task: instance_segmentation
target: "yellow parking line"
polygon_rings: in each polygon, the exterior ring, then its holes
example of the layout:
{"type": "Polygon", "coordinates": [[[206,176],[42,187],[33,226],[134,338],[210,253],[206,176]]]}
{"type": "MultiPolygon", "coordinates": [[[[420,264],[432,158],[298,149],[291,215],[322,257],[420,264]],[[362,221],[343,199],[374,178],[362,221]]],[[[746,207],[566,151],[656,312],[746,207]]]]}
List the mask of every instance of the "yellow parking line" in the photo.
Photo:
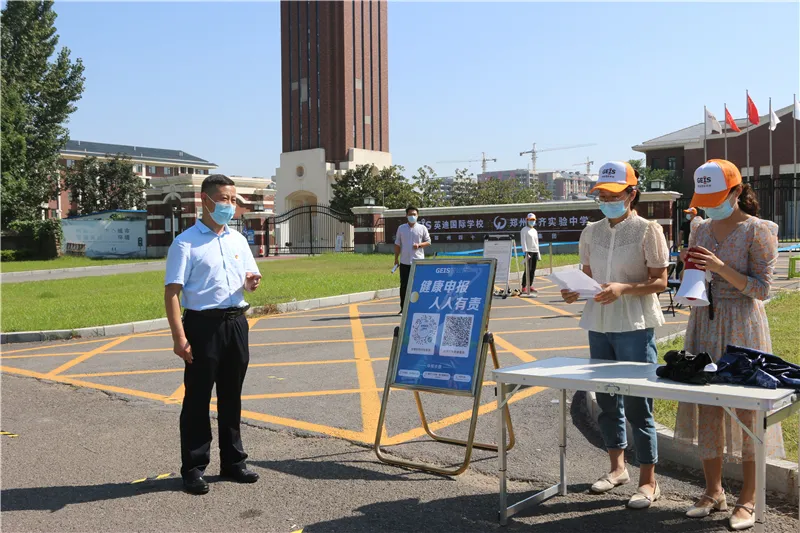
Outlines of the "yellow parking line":
{"type": "MultiPolygon", "coordinates": [[[[183,372],[185,368],[170,368],[168,369],[156,369],[110,372],[72,374],[64,374],[63,377],[76,378],[109,377],[115,376],[138,375],[168,373],[183,372]]],[[[355,359],[345,359],[341,360],[330,360],[308,361],[260,363],[252,363],[248,365],[248,368],[278,367],[334,364],[342,364],[355,363],[355,359]]],[[[388,361],[388,357],[372,358],[368,361],[373,362],[388,361]]]]}
{"type": "MultiPolygon", "coordinates": [[[[330,339],[328,340],[315,340],[293,341],[287,341],[267,343],[252,343],[248,346],[253,347],[283,346],[292,345],[321,344],[344,343],[348,343],[353,342],[352,339],[330,339]]],[[[132,350],[108,350],[104,353],[111,354],[144,353],[172,351],[168,346],[161,348],[142,349],[132,350]]],[[[381,341],[392,340],[392,337],[379,337],[375,338],[368,338],[367,341],[381,341]]]]}
{"type": "MultiPolygon", "coordinates": [[[[435,431],[454,424],[468,420],[472,415],[472,409],[471,409],[428,424],[431,431],[435,431]]],[[[412,430],[390,437],[383,441],[388,445],[394,445],[403,443],[425,435],[425,430],[421,426],[412,430]]],[[[508,404],[514,403],[547,389],[544,387],[531,387],[516,394],[508,400],[508,404]]],[[[480,416],[495,411],[497,407],[497,401],[491,401],[480,406],[478,412],[480,416]]]]}
{"type": "Polygon", "coordinates": [[[528,354],[524,351],[518,348],[495,333],[494,337],[495,343],[506,351],[511,353],[518,357],[521,361],[526,362],[531,362],[536,360],[536,358],[528,354]]]}
{"type": "Polygon", "coordinates": [[[580,330],[583,328],[577,327],[569,327],[565,328],[560,328],[538,329],[519,330],[499,331],[493,332],[495,335],[500,334],[509,334],[532,333],[554,332],[565,331],[571,331],[580,330]]]}
{"type": "Polygon", "coordinates": [[[541,303],[532,298],[521,299],[529,305],[533,305],[537,307],[543,308],[556,313],[563,316],[569,316],[573,318],[579,319],[581,315],[576,315],[570,312],[560,308],[546,304],[541,303]]]}
{"type": "Polygon", "coordinates": [[[675,311],[684,315],[689,316],[690,316],[691,313],[682,309],[675,309],[675,311]]]}
{"type": "Polygon", "coordinates": [[[47,373],[48,376],[55,376],[79,364],[100,353],[106,352],[108,349],[120,344],[131,338],[131,335],[117,338],[95,349],[65,363],[53,370],[47,373]]]}
{"type": "MultiPolygon", "coordinates": [[[[6,355],[11,354],[33,351],[65,346],[68,343],[63,343],[59,344],[53,344],[44,346],[40,346],[22,349],[7,351],[9,350],[3,350],[2,353],[6,355]]],[[[107,340],[104,338],[99,338],[101,339],[87,340],[88,341],[69,342],[69,346],[81,345],[86,344],[104,342],[107,340]]]]}
{"type": "Polygon", "coordinates": [[[179,387],[165,400],[165,403],[175,404],[178,403],[182,403],[185,393],[185,384],[181,383],[179,387]]]}
{"type": "Polygon", "coordinates": [[[380,397],[376,392],[377,386],[366,339],[359,315],[358,305],[351,305],[349,310],[351,319],[350,323],[359,389],[361,390],[360,399],[363,431],[364,435],[375,434],[380,407],[380,397]]]}
{"type": "Polygon", "coordinates": [[[490,317],[490,323],[498,321],[518,320],[535,319],[541,319],[560,318],[563,316],[570,316],[574,318],[580,318],[580,315],[573,315],[569,314],[565,315],[558,314],[560,315],[534,315],[530,316],[508,317],[490,317]]]}
{"type": "Polygon", "coordinates": [[[337,395],[356,394],[364,392],[378,392],[384,390],[376,387],[376,388],[370,391],[365,391],[361,389],[330,390],[298,392],[278,393],[271,393],[251,395],[244,395],[240,398],[243,400],[274,399],[304,397],[324,396],[329,395],[337,395]]]}
{"type": "Polygon", "coordinates": [[[0,359],[4,360],[9,359],[21,359],[25,358],[48,357],[71,356],[75,356],[84,354],[86,352],[66,352],[62,353],[51,353],[37,354],[15,355],[4,355],[0,356],[0,359]]]}

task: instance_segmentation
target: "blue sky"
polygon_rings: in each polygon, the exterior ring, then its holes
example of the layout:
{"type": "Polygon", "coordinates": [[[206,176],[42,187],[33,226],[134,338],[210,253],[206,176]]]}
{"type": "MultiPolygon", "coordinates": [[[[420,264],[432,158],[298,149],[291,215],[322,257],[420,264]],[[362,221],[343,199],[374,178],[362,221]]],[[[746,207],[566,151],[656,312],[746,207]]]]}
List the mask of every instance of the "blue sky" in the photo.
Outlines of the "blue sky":
{"type": "MultiPolygon", "coordinates": [[[[481,164],[443,165],[434,162],[479,158],[482,151],[498,159],[489,169],[525,168],[530,160],[518,154],[536,142],[539,148],[589,143],[597,146],[539,154],[539,169],[573,169],[589,155],[599,165],[605,160],[636,157],[631,145],[701,121],[704,103],[723,121],[723,101],[737,118],[744,116],[745,88],[749,90],[763,115],[771,95],[775,109],[791,104],[792,93],[800,93],[800,8],[798,3],[751,4],[735,3],[467,3],[389,2],[389,65],[390,145],[394,163],[405,166],[407,176],[424,163],[433,166],[440,175],[451,175],[457,165],[479,173],[481,164]]],[[[281,151],[279,3],[56,2],[59,42],[85,61],[86,90],[69,125],[72,139],[180,149],[215,162],[225,174],[272,177],[281,151]]]]}

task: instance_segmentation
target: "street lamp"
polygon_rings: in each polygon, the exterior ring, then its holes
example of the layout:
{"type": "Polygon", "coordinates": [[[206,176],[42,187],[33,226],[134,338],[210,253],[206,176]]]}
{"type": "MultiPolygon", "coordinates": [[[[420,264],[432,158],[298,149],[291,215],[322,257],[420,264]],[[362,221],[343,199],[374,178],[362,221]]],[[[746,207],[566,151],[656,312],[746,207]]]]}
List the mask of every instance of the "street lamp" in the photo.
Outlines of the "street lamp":
{"type": "Polygon", "coordinates": [[[649,188],[654,191],[660,191],[665,189],[665,183],[663,180],[657,179],[656,180],[652,180],[649,185],[649,188]]]}
{"type": "Polygon", "coordinates": [[[368,196],[363,199],[364,206],[374,206],[375,204],[375,198],[371,197],[372,196],[368,196]]]}

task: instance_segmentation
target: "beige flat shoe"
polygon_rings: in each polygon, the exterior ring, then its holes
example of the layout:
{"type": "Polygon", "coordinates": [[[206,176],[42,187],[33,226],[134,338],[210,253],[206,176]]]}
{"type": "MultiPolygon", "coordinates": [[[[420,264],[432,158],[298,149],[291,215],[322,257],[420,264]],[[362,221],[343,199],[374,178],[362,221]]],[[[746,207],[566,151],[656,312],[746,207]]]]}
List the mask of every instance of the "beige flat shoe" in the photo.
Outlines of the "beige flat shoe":
{"type": "Polygon", "coordinates": [[[637,493],[632,496],[627,504],[628,508],[635,509],[644,509],[650,507],[651,504],[661,498],[661,494],[660,485],[656,481],[656,486],[654,491],[652,497],[649,496],[640,488],[637,493]]]}
{"type": "Polygon", "coordinates": [[[601,494],[609,491],[618,486],[629,483],[630,477],[627,468],[623,473],[616,477],[612,477],[610,472],[603,476],[591,486],[591,492],[598,494],[601,494]]]}
{"type": "Polygon", "coordinates": [[[696,504],[689,508],[686,513],[686,516],[690,518],[703,518],[708,516],[715,511],[727,511],[728,508],[724,491],[719,500],[713,498],[705,494],[702,495],[696,504]],[[698,506],[703,500],[707,500],[713,503],[711,506],[698,506]]]}
{"type": "Polygon", "coordinates": [[[732,530],[737,531],[748,529],[754,526],[755,522],[755,509],[749,506],[740,504],[736,504],[733,509],[740,508],[744,509],[750,513],[749,518],[738,518],[733,515],[729,518],[729,523],[732,530]]]}

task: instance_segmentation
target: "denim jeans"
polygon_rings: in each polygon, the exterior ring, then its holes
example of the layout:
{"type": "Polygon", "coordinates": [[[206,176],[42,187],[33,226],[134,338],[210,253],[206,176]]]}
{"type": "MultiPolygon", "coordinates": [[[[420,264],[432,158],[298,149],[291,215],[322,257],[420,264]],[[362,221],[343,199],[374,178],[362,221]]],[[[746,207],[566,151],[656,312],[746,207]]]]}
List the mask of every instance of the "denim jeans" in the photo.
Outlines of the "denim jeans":
{"type": "MultiPolygon", "coordinates": [[[[637,460],[641,464],[657,464],[657,436],[653,414],[653,400],[648,398],[622,396],[597,393],[597,401],[602,413],[597,417],[605,445],[607,449],[625,449],[628,445],[626,430],[625,417],[630,422],[633,432],[633,437],[637,460]]],[[[602,333],[593,331],[588,332],[591,358],[618,361],[657,363],[657,352],[653,328],[632,331],[602,333]]]]}

